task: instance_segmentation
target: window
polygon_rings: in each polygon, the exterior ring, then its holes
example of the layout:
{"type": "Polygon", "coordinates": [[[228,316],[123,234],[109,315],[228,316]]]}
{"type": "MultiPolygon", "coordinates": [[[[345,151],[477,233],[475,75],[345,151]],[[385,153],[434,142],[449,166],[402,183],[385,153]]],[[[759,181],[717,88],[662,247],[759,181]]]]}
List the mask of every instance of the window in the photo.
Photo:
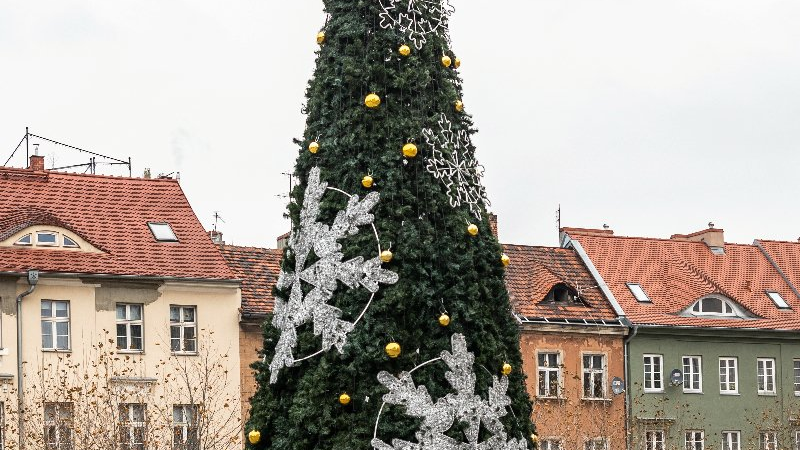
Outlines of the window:
{"type": "Polygon", "coordinates": [[[117,348],[121,350],[130,351],[143,351],[143,320],[142,316],[143,304],[122,304],[118,303],[116,306],[116,318],[117,348]]]}
{"type": "Polygon", "coordinates": [[[70,332],[69,301],[42,300],[41,305],[42,348],[46,350],[68,350],[70,347],[70,332]]]}
{"type": "Polygon", "coordinates": [[[772,395],[776,394],[775,379],[775,358],[757,358],[757,373],[758,395],[772,395]]]}
{"type": "Polygon", "coordinates": [[[539,441],[539,450],[562,450],[562,441],[559,439],[547,438],[549,439],[544,439],[539,441]]]}
{"type": "Polygon", "coordinates": [[[46,402],[44,405],[44,440],[46,450],[72,450],[72,432],[73,410],[72,403],[62,403],[46,402]]]}
{"type": "Polygon", "coordinates": [[[148,226],[153,235],[157,241],[164,242],[177,242],[178,239],[170,225],[166,223],[148,222],[148,226]]]}
{"type": "Polygon", "coordinates": [[[41,231],[36,233],[37,237],[37,245],[42,246],[57,246],[57,233],[48,231],[41,231]]]}
{"type": "Polygon", "coordinates": [[[644,362],[644,392],[663,392],[663,355],[646,355],[643,356],[644,362]]]}
{"type": "Polygon", "coordinates": [[[645,450],[665,450],[664,430],[652,430],[645,432],[645,450]]]}
{"type": "Polygon", "coordinates": [[[585,354],[583,357],[583,397],[589,399],[601,399],[605,398],[605,391],[604,387],[605,383],[605,356],[601,354],[585,354]]]}
{"type": "Polygon", "coordinates": [[[692,430],[685,433],[685,450],[704,450],[704,431],[692,430]]]}
{"type": "Polygon", "coordinates": [[[780,294],[780,293],[772,291],[767,291],[766,293],[770,299],[774,302],[777,307],[783,309],[787,309],[791,307],[788,304],[780,294]]]}
{"type": "Polygon", "coordinates": [[[722,431],[722,450],[740,450],[740,431],[722,431]]]}
{"type": "Polygon", "coordinates": [[[5,407],[4,403],[0,402],[0,450],[5,449],[5,407]]]}
{"type": "Polygon", "coordinates": [[[551,353],[538,353],[538,375],[539,379],[538,394],[541,397],[548,397],[555,398],[559,396],[560,392],[560,355],[556,352],[551,353]]]}
{"type": "Polygon", "coordinates": [[[556,303],[566,303],[570,304],[583,305],[583,304],[577,292],[565,284],[559,283],[552,288],[548,293],[543,302],[556,303]]]}
{"type": "Polygon", "coordinates": [[[800,396],[800,359],[793,359],[793,365],[794,371],[793,369],[794,381],[794,392],[795,396],[800,396]]]}
{"type": "Polygon", "coordinates": [[[142,404],[119,404],[119,450],[144,450],[146,439],[146,405],[142,404]]]}
{"type": "Polygon", "coordinates": [[[15,243],[15,245],[24,245],[28,246],[32,245],[32,236],[31,234],[27,234],[18,239],[15,243]]]}
{"type": "Polygon", "coordinates": [[[700,356],[683,356],[683,393],[702,393],[702,361],[700,356]]]}
{"type": "Polygon", "coordinates": [[[734,316],[735,314],[733,307],[728,301],[715,297],[707,297],[696,302],[692,308],[692,312],[698,315],[713,315],[734,316]]]}
{"type": "Polygon", "coordinates": [[[63,235],[63,246],[65,247],[78,248],[79,246],[76,241],[70,238],[65,235],[63,235]]]}
{"type": "Polygon", "coordinates": [[[585,440],[584,450],[608,450],[608,444],[606,438],[594,438],[596,439],[585,440]]]}
{"type": "Polygon", "coordinates": [[[800,431],[795,431],[794,434],[794,450],[800,450],[800,431]]]}
{"type": "Polygon", "coordinates": [[[170,329],[171,351],[178,353],[193,353],[197,351],[196,343],[197,339],[196,330],[196,307],[192,306],[170,306],[170,329]]]}
{"type": "Polygon", "coordinates": [[[720,394],[738,394],[738,381],[737,358],[733,357],[720,357],[719,362],[720,388],[720,394]]]}
{"type": "Polygon", "coordinates": [[[173,410],[173,450],[199,450],[198,430],[196,422],[196,405],[174,405],[173,410]]]}
{"type": "Polygon", "coordinates": [[[627,283],[627,285],[633,295],[638,302],[645,302],[650,303],[651,301],[647,294],[639,284],[633,283],[627,283]]]}
{"type": "Polygon", "coordinates": [[[777,433],[772,431],[766,431],[759,434],[759,446],[760,450],[778,450],[777,443],[777,433]]]}

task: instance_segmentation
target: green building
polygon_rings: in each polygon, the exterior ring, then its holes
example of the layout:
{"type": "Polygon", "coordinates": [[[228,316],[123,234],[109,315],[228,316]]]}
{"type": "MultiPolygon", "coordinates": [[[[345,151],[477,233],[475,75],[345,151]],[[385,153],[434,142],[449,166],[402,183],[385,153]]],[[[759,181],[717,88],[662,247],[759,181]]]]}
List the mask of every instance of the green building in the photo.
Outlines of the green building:
{"type": "Polygon", "coordinates": [[[657,450],[684,448],[688,450],[800,449],[800,295],[795,287],[800,277],[800,243],[757,241],[750,245],[724,243],[723,230],[711,228],[691,235],[675,235],[668,239],[658,239],[614,236],[611,230],[568,229],[562,230],[561,246],[573,248],[579,253],[600,287],[619,312],[630,331],[624,343],[628,449],[657,450]]]}

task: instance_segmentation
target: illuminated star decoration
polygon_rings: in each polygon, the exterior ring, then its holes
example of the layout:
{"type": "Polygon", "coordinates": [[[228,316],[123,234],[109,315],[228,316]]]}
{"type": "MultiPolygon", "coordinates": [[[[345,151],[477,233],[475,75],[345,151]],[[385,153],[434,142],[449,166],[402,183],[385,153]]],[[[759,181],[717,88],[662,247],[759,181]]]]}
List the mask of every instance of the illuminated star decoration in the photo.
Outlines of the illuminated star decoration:
{"type": "Polygon", "coordinates": [[[380,26],[385,29],[392,28],[407,36],[413,42],[415,47],[419,50],[427,40],[427,35],[435,32],[445,26],[448,16],[454,12],[454,8],[450,4],[449,0],[379,0],[383,11],[380,15],[381,19],[380,26]]]}

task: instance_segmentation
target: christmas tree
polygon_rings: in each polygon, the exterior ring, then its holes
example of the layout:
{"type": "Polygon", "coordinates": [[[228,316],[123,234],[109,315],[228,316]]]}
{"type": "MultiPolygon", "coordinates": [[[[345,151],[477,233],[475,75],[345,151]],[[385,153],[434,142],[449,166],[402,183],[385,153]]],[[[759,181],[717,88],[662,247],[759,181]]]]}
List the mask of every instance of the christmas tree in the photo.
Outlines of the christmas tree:
{"type": "Polygon", "coordinates": [[[518,325],[512,315],[504,280],[504,267],[509,263],[490,228],[485,194],[471,136],[476,131],[461,99],[460,62],[448,38],[448,16],[454,11],[448,0],[324,0],[328,18],[317,38],[319,48],[315,72],[307,90],[307,124],[294,171],[298,181],[288,210],[294,228],[283,259],[272,320],[265,324],[264,362],[256,363],[258,390],[252,401],[252,415],[246,427],[252,449],[311,449],[533,449],[530,403],[522,375],[518,325]]]}

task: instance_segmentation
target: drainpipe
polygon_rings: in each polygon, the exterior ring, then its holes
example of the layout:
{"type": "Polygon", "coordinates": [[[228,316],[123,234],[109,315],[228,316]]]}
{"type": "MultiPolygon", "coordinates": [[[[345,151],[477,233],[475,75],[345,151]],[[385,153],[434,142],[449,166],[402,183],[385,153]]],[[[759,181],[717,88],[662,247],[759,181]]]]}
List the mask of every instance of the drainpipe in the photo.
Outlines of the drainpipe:
{"type": "Polygon", "coordinates": [[[18,430],[19,448],[23,450],[25,442],[24,439],[24,398],[23,375],[22,346],[22,299],[33,292],[38,282],[39,276],[38,270],[29,270],[27,275],[28,289],[16,297],[17,351],[17,377],[18,411],[18,430]]]}
{"type": "Polygon", "coordinates": [[[631,379],[629,357],[630,359],[629,345],[630,341],[638,334],[638,326],[630,324],[631,326],[629,335],[625,338],[623,346],[624,354],[625,389],[626,418],[625,422],[626,440],[626,448],[630,450],[632,449],[631,444],[630,425],[632,421],[632,416],[631,393],[629,384],[631,379]]]}

